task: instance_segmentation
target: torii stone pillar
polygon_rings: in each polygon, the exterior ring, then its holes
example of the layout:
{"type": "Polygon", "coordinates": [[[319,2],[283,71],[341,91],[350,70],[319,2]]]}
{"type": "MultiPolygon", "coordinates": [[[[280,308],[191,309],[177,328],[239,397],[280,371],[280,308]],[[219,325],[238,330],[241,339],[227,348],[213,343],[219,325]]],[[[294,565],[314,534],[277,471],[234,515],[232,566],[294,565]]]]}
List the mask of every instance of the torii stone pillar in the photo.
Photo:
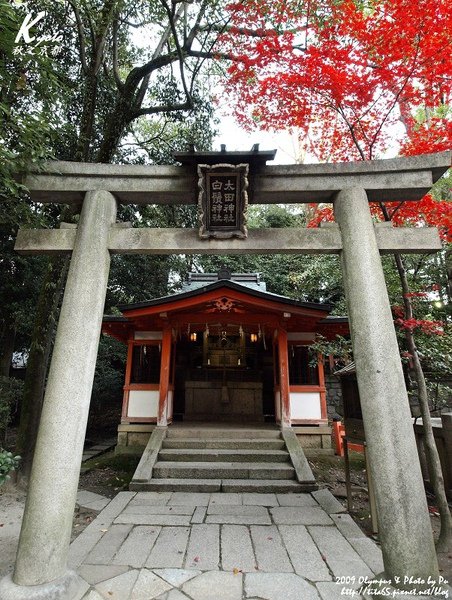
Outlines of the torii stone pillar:
{"type": "Polygon", "coordinates": [[[29,599],[33,600],[50,599],[54,600],[71,598],[79,584],[77,574],[67,569],[67,559],[87,421],[110,266],[110,255],[108,249],[108,235],[116,217],[116,201],[110,192],[96,191],[86,193],[76,236],[59,321],[43,406],[14,573],[12,577],[0,581],[0,599],[5,600],[29,599]]]}
{"type": "Polygon", "coordinates": [[[386,577],[391,579],[396,587],[410,587],[403,584],[405,576],[427,580],[429,576],[437,580],[439,574],[433,539],[405,384],[385,281],[366,193],[363,188],[343,189],[335,198],[334,209],[336,220],[341,230],[343,278],[347,302],[353,348],[371,472],[374,484],[381,543],[386,577]]]}

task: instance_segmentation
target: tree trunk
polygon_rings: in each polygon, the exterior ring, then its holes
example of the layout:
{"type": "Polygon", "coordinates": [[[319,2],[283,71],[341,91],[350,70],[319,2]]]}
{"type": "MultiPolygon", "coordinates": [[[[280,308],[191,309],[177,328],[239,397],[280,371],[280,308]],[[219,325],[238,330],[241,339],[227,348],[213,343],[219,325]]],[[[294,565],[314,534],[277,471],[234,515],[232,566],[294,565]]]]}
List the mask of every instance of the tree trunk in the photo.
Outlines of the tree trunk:
{"type": "Polygon", "coordinates": [[[75,160],[80,161],[85,161],[89,160],[89,151],[92,139],[94,123],[97,98],[97,76],[94,72],[94,66],[92,66],[86,81],[86,90],[84,96],[84,102],[81,120],[80,134],[78,140],[75,156],[75,160]]]}
{"type": "Polygon", "coordinates": [[[447,281],[447,289],[449,300],[450,301],[452,301],[452,248],[450,247],[449,247],[446,252],[446,256],[445,261],[446,259],[447,281]]]}
{"type": "MultiPolygon", "coordinates": [[[[425,378],[412,331],[407,329],[405,335],[408,349],[412,357],[417,385],[419,403],[423,424],[423,437],[427,464],[431,483],[438,507],[441,525],[439,538],[437,542],[437,550],[443,552],[452,551],[452,519],[448,504],[440,460],[434,436],[430,414],[428,395],[425,378]]],[[[399,254],[394,254],[395,260],[403,291],[405,314],[406,319],[413,318],[412,304],[408,295],[409,287],[402,258],[399,254]]]]}
{"type": "Polygon", "coordinates": [[[49,261],[47,273],[41,289],[37,310],[27,368],[17,441],[17,451],[22,457],[20,473],[27,478],[30,472],[39,424],[49,360],[54,337],[56,324],[61,296],[64,286],[69,260],[65,258],[57,257],[49,261]]]}
{"type": "MultiPolygon", "coordinates": [[[[436,445],[430,415],[430,410],[428,400],[428,393],[425,378],[412,331],[406,330],[405,336],[409,352],[412,356],[415,371],[420,410],[423,420],[423,425],[425,452],[430,480],[439,510],[441,525],[440,534],[437,543],[437,551],[452,551],[452,519],[447,500],[439,455],[436,445]]],[[[409,294],[410,290],[402,257],[397,252],[394,257],[402,289],[405,319],[408,320],[413,318],[413,311],[409,294]]],[[[384,204],[380,203],[381,208],[385,221],[391,222],[391,218],[384,204]]]]}
{"type": "Polygon", "coordinates": [[[122,136],[123,136],[126,128],[131,121],[130,116],[129,108],[132,101],[132,96],[131,99],[120,96],[110,116],[107,120],[101,145],[97,154],[95,162],[102,163],[110,163],[112,160],[117,149],[122,136]]]}
{"type": "Polygon", "coordinates": [[[412,332],[408,330],[406,337],[409,351],[412,356],[418,387],[418,394],[421,413],[423,423],[425,455],[427,462],[431,485],[435,495],[440,517],[441,526],[439,538],[437,542],[437,550],[441,552],[448,552],[452,551],[452,519],[449,508],[444,484],[444,480],[439,455],[437,449],[432,426],[428,400],[428,394],[425,379],[412,332]]]}
{"type": "Polygon", "coordinates": [[[8,314],[1,330],[0,345],[0,377],[9,377],[10,369],[14,347],[16,332],[15,325],[9,320],[10,318],[8,314]]]}

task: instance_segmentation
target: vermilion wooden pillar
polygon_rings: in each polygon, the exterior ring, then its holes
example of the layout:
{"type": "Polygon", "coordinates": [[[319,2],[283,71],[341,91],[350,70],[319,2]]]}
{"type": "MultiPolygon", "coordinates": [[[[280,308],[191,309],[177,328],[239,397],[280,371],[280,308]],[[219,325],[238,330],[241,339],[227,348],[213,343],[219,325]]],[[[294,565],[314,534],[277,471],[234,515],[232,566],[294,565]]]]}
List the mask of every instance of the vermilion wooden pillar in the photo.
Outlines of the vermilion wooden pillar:
{"type": "Polygon", "coordinates": [[[288,349],[287,332],[282,329],[278,329],[278,350],[279,360],[280,382],[281,414],[281,427],[290,427],[291,423],[290,412],[290,399],[289,376],[289,364],[288,349]]]}
{"type": "Polygon", "coordinates": [[[326,390],[325,383],[324,366],[323,357],[319,352],[318,357],[318,368],[319,386],[322,388],[320,392],[321,419],[328,419],[327,409],[326,390]]]}
{"type": "Polygon", "coordinates": [[[121,419],[122,423],[129,422],[128,417],[129,389],[131,374],[133,358],[133,334],[129,337],[128,346],[126,369],[124,389],[122,410],[121,419]]]}
{"type": "Polygon", "coordinates": [[[159,401],[157,426],[167,426],[167,408],[169,384],[172,338],[172,329],[168,327],[163,330],[161,359],[160,382],[159,401]]]}

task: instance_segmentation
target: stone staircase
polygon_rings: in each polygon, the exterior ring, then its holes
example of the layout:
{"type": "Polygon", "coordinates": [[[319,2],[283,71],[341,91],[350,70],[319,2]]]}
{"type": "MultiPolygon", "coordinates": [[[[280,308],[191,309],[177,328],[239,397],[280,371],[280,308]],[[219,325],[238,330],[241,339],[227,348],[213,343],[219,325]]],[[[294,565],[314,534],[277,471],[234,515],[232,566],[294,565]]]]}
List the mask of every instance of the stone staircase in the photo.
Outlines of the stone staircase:
{"type": "Polygon", "coordinates": [[[171,426],[167,428],[155,428],[131,482],[130,489],[134,491],[239,492],[309,492],[317,488],[312,472],[294,433],[290,429],[262,428],[188,427],[171,426]]]}

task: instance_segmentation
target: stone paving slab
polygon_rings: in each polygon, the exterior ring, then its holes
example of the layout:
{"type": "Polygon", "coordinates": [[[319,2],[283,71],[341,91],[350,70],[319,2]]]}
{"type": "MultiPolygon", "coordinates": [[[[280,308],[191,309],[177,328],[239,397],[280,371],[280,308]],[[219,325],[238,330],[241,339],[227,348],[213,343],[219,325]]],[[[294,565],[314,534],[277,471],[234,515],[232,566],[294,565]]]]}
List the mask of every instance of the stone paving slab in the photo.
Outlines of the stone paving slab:
{"type": "Polygon", "coordinates": [[[80,567],[78,571],[82,578],[91,584],[96,584],[106,580],[111,579],[128,571],[129,570],[128,566],[120,565],[93,565],[85,564],[80,567]]]}
{"type": "Polygon", "coordinates": [[[220,554],[219,525],[215,524],[195,524],[191,526],[191,531],[187,550],[185,567],[191,569],[193,568],[201,570],[215,570],[219,568],[220,554]]]}
{"type": "Polygon", "coordinates": [[[140,568],[144,566],[146,559],[161,531],[161,527],[149,526],[136,526],[130,533],[120,548],[116,553],[111,564],[122,565],[127,565],[136,568],[140,568]]]}
{"type": "Polygon", "coordinates": [[[365,576],[372,578],[373,574],[370,569],[339,531],[334,527],[330,527],[310,526],[308,530],[317,546],[327,562],[334,576],[338,577],[352,575],[356,577],[365,576]]]}
{"type": "Polygon", "coordinates": [[[261,506],[256,506],[234,505],[231,506],[215,504],[216,505],[209,505],[207,509],[207,515],[236,515],[245,516],[256,515],[265,516],[269,514],[265,507],[261,506]]]}
{"type": "Polygon", "coordinates": [[[332,525],[333,522],[323,509],[315,507],[276,507],[270,509],[273,519],[276,524],[289,524],[312,525],[332,525]]]}
{"type": "Polygon", "coordinates": [[[88,448],[88,449],[83,452],[82,463],[93,458],[105,453],[116,445],[117,441],[115,437],[111,439],[106,441],[100,444],[97,444],[88,448]]]}
{"type": "Polygon", "coordinates": [[[333,495],[328,489],[325,488],[312,492],[313,497],[328,514],[345,513],[346,509],[333,495]]]}
{"type": "Polygon", "coordinates": [[[190,600],[189,598],[178,589],[175,588],[160,596],[158,596],[156,600],[190,600]]]}
{"type": "Polygon", "coordinates": [[[352,518],[349,514],[340,514],[336,515],[330,515],[334,523],[339,530],[347,539],[362,538],[367,537],[364,533],[352,518]]]}
{"type": "Polygon", "coordinates": [[[337,507],[327,505],[331,499],[321,495],[294,493],[290,494],[154,492],[120,493],[82,533],[74,543],[70,555],[81,563],[79,573],[86,583],[77,600],[91,600],[338,600],[343,597],[340,586],[332,580],[338,575],[371,577],[381,570],[381,551],[371,539],[365,536],[347,514],[326,512],[337,507]],[[208,519],[231,520],[231,523],[208,523],[208,519]],[[268,519],[267,524],[254,524],[252,519],[268,519]],[[162,520],[158,523],[142,523],[145,519],[162,520]],[[252,523],[233,523],[235,519],[243,519],[252,523]]]}
{"type": "Polygon", "coordinates": [[[84,580],[82,580],[81,585],[74,597],[70,600],[82,600],[85,595],[89,590],[90,586],[89,583],[84,580]]]}
{"type": "Polygon", "coordinates": [[[138,577],[139,571],[137,570],[130,570],[125,573],[118,576],[112,579],[107,580],[100,583],[95,586],[96,591],[100,594],[103,599],[110,598],[113,600],[124,600],[130,597],[133,588],[138,577]]]}
{"type": "Polygon", "coordinates": [[[247,506],[239,505],[235,506],[215,505],[209,505],[207,512],[206,523],[225,523],[248,524],[248,525],[255,524],[271,525],[271,519],[265,507],[261,506],[247,506]]]}
{"type": "Polygon", "coordinates": [[[92,564],[110,564],[114,556],[125,540],[132,529],[133,525],[131,524],[119,524],[117,525],[112,525],[105,534],[94,547],[87,557],[87,563],[92,564]]]}
{"type": "Polygon", "coordinates": [[[219,571],[217,572],[204,573],[182,585],[182,591],[187,593],[194,600],[222,600],[242,600],[242,575],[219,571]]]}
{"type": "Polygon", "coordinates": [[[150,491],[148,492],[137,492],[134,498],[130,501],[130,506],[147,505],[165,505],[169,501],[173,494],[172,492],[160,492],[150,491]]]}
{"type": "Polygon", "coordinates": [[[221,529],[221,565],[223,570],[228,571],[254,572],[257,568],[256,558],[255,558],[249,529],[241,525],[224,525],[221,529]]]}
{"type": "Polygon", "coordinates": [[[204,493],[182,492],[173,492],[168,502],[169,505],[179,505],[202,506],[207,506],[209,503],[211,495],[210,493],[204,493]]]}
{"type": "Polygon", "coordinates": [[[311,581],[331,581],[332,578],[328,568],[319,550],[308,532],[306,527],[302,525],[280,525],[278,528],[292,564],[296,573],[301,576],[311,581]]]}
{"type": "Polygon", "coordinates": [[[278,502],[280,506],[307,506],[318,507],[318,504],[311,494],[305,493],[278,493],[276,495],[278,502]]]}
{"type": "Polygon", "coordinates": [[[207,509],[207,507],[203,506],[200,506],[196,507],[191,519],[191,524],[198,523],[203,523],[206,515],[207,509]]]}
{"type": "Polygon", "coordinates": [[[183,565],[190,531],[190,527],[163,527],[146,561],[146,567],[151,568],[181,568],[183,565]]]}
{"type": "Polygon", "coordinates": [[[252,596],[266,600],[305,600],[319,600],[320,598],[315,587],[297,575],[290,573],[251,573],[245,575],[245,590],[248,598],[252,596]]]}
{"type": "Polygon", "coordinates": [[[286,550],[283,543],[277,527],[273,526],[251,526],[251,534],[255,552],[258,569],[261,571],[272,572],[278,571],[283,572],[293,572],[293,568],[286,550]]]}
{"type": "Polygon", "coordinates": [[[159,577],[151,571],[146,569],[142,569],[139,574],[131,593],[131,600],[151,600],[165,592],[170,590],[173,587],[169,583],[159,577]]]}
{"type": "Polygon", "coordinates": [[[139,515],[127,513],[124,513],[115,519],[115,524],[149,525],[176,526],[174,525],[186,526],[190,524],[190,519],[191,515],[173,515],[149,514],[139,515]]]}
{"type": "Polygon", "coordinates": [[[174,586],[179,586],[200,574],[201,574],[201,571],[194,570],[174,569],[168,568],[163,569],[154,569],[154,572],[160,577],[169,583],[174,586]]]}
{"type": "Polygon", "coordinates": [[[98,494],[89,491],[81,490],[77,493],[76,504],[83,508],[92,509],[90,510],[100,511],[104,509],[110,501],[110,499],[98,494]]]}
{"type": "Polygon", "coordinates": [[[239,505],[243,504],[243,497],[242,493],[228,493],[221,492],[217,493],[210,493],[210,500],[209,505],[225,505],[230,506],[235,505],[239,505]]]}
{"type": "Polygon", "coordinates": [[[102,596],[96,591],[95,590],[91,590],[87,595],[83,596],[83,600],[104,600],[102,596]]]}
{"type": "Polygon", "coordinates": [[[138,515],[192,515],[195,509],[194,505],[189,506],[183,505],[176,505],[172,506],[164,505],[131,505],[129,504],[123,512],[122,514],[133,515],[131,514],[138,515]]]}
{"type": "Polygon", "coordinates": [[[382,573],[384,570],[383,558],[381,549],[368,537],[352,538],[348,540],[351,545],[373,572],[377,574],[382,573]]]}
{"type": "Polygon", "coordinates": [[[92,549],[102,537],[114,520],[128,504],[135,494],[132,492],[121,492],[114,498],[90,525],[83,531],[82,535],[78,536],[70,546],[68,558],[68,564],[70,568],[76,568],[81,564],[92,549]]]}
{"type": "Polygon", "coordinates": [[[278,506],[278,501],[275,493],[255,493],[250,492],[246,493],[243,493],[243,505],[262,506],[278,506]]]}
{"type": "Polygon", "coordinates": [[[207,515],[205,519],[205,523],[230,524],[257,525],[271,525],[271,520],[268,514],[264,515],[250,515],[248,516],[220,514],[221,515],[207,515]]]}

